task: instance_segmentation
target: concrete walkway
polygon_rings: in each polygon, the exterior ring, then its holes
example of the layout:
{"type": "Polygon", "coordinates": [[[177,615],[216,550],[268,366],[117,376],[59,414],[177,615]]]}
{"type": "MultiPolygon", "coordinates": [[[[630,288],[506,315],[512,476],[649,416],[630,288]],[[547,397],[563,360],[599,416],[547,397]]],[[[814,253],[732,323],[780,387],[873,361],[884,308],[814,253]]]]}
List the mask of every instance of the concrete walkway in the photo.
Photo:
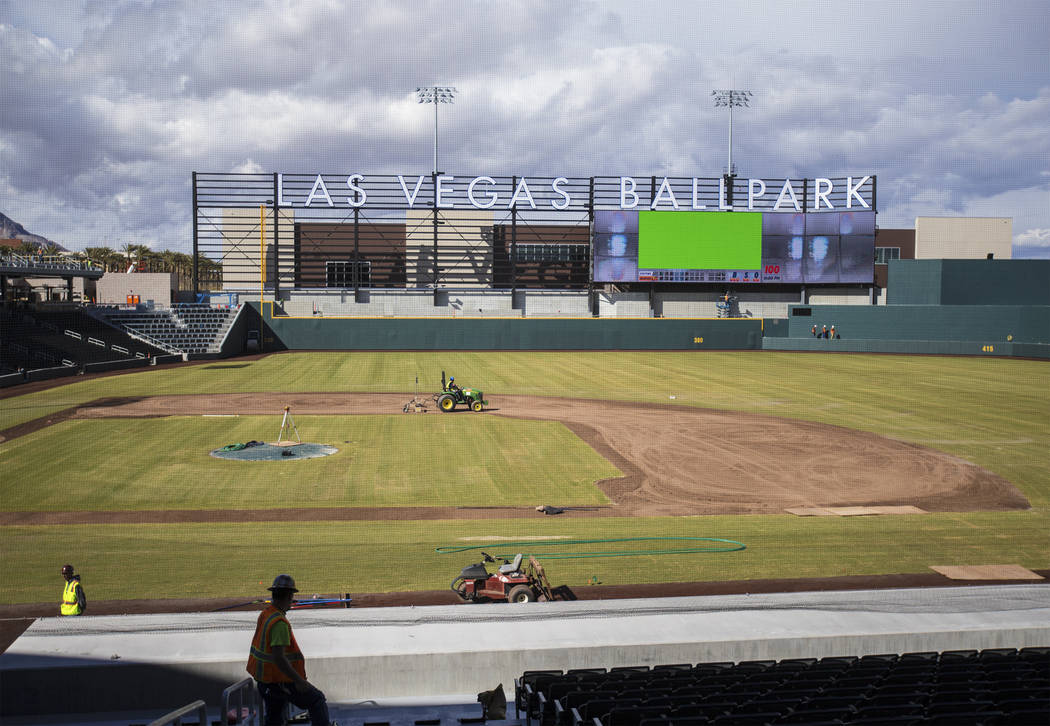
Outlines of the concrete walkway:
{"type": "MultiPolygon", "coordinates": [[[[308,675],[334,702],[351,703],[367,699],[414,698],[463,698],[502,684],[512,699],[514,678],[526,670],[706,662],[1050,645],[1050,584],[720,596],[713,597],[362,609],[292,612],[289,616],[307,660],[308,675]]],[[[199,698],[215,704],[222,689],[241,678],[257,613],[234,612],[166,615],[48,618],[37,621],[0,657],[0,717],[177,707],[199,698]]]]}

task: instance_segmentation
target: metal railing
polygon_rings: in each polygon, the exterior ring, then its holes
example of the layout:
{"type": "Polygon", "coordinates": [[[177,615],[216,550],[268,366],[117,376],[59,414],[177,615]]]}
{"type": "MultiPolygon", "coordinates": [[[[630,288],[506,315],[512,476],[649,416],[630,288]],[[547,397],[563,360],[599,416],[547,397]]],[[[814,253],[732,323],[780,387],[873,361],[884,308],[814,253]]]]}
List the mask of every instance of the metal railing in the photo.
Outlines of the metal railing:
{"type": "Polygon", "coordinates": [[[234,724],[245,724],[245,726],[262,726],[263,720],[263,706],[261,697],[252,678],[245,678],[226,688],[222,693],[220,714],[228,719],[232,716],[233,720],[228,723],[234,724]]]}
{"type": "Polygon", "coordinates": [[[0,259],[5,266],[40,269],[52,269],[58,271],[91,270],[101,270],[101,268],[89,261],[85,262],[75,261],[61,255],[22,255],[12,253],[3,255],[0,259]]]}
{"type": "Polygon", "coordinates": [[[206,705],[203,700],[198,700],[189,704],[167,714],[151,722],[148,726],[181,726],[183,717],[189,714],[196,712],[199,725],[203,725],[208,723],[206,705]]]}

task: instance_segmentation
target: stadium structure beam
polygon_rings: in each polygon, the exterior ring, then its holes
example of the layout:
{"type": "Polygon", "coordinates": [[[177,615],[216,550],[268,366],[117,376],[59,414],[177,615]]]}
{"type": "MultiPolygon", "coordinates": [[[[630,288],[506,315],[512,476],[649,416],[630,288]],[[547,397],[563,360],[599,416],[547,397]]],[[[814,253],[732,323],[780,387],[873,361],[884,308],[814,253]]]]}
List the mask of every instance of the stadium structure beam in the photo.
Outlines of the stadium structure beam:
{"type": "Polygon", "coordinates": [[[727,175],[732,176],[736,175],[732,160],[733,120],[733,107],[749,107],[750,99],[753,94],[747,90],[735,90],[723,89],[711,91],[711,95],[715,98],[715,107],[727,107],[729,111],[729,141],[727,175]]]}
{"type": "Polygon", "coordinates": [[[433,157],[433,171],[435,175],[439,173],[438,166],[438,104],[444,103],[453,104],[457,88],[449,86],[436,86],[418,87],[415,90],[419,104],[432,103],[434,107],[434,134],[433,157]]]}

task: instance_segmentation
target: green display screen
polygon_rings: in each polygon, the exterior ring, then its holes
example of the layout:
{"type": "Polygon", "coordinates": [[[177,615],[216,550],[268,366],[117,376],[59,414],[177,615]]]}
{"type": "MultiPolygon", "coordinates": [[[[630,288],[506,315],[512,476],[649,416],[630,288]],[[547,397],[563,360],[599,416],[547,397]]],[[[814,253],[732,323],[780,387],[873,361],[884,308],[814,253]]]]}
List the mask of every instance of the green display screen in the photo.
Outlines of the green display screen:
{"type": "Polygon", "coordinates": [[[758,270],[762,263],[762,212],[638,211],[638,264],[639,268],[718,270],[758,270]]]}

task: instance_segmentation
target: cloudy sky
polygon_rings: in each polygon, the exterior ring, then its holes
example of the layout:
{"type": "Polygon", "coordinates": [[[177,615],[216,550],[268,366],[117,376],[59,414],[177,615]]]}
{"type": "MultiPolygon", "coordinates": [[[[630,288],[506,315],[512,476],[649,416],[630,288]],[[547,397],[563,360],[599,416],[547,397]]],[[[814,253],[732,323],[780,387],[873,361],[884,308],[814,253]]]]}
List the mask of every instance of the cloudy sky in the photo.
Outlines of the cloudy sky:
{"type": "Polygon", "coordinates": [[[1050,257],[1050,3],[1045,0],[839,2],[830,0],[727,3],[598,0],[345,2],[336,0],[0,0],[0,210],[26,227],[72,249],[132,242],[160,249],[191,250],[191,171],[261,171],[387,174],[431,171],[434,108],[416,103],[414,87],[438,83],[457,86],[456,104],[440,107],[440,167],[458,175],[652,175],[718,177],[726,163],[728,118],[711,100],[712,89],[748,89],[753,105],[734,114],[733,160],[742,176],[774,178],[878,174],[879,227],[913,227],[915,216],[1012,216],[1015,257],[1050,257]]]}

